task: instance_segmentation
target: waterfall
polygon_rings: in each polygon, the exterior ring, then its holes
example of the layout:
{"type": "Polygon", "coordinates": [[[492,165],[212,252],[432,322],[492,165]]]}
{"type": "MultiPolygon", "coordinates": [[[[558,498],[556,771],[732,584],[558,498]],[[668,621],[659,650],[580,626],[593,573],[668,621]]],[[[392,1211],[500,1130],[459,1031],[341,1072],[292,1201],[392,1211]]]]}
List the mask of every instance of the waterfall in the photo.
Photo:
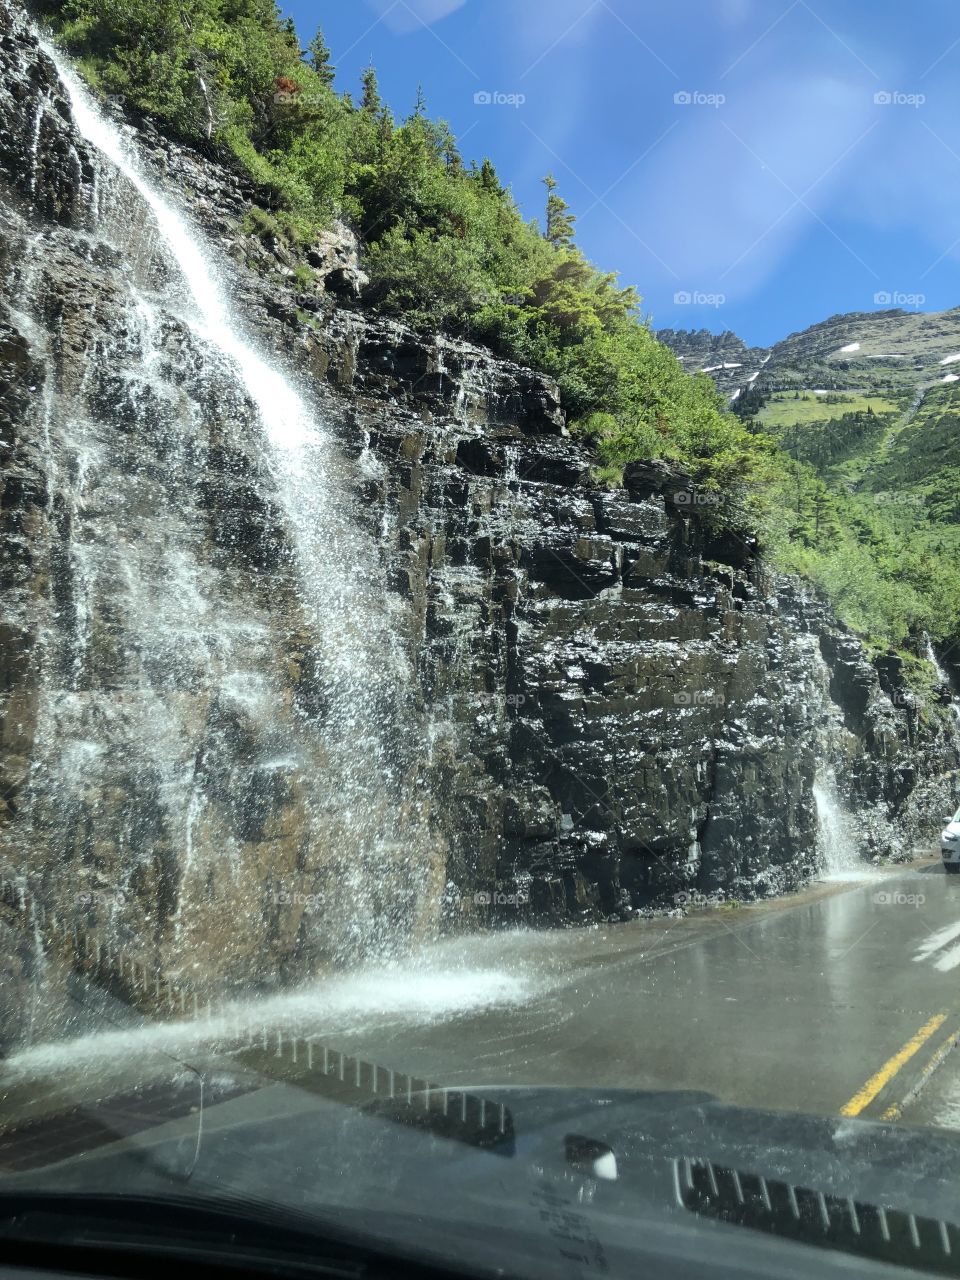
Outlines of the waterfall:
{"type": "Polygon", "coordinates": [[[841,800],[834,770],[825,766],[819,772],[813,788],[818,818],[818,850],[824,873],[821,878],[828,880],[846,880],[868,878],[873,872],[860,858],[858,841],[853,818],[841,800]]]}
{"type": "Polygon", "coordinates": [[[928,635],[926,639],[926,658],[935,668],[940,684],[950,691],[950,708],[957,721],[958,729],[960,729],[960,703],[953,686],[953,682],[937,656],[932,641],[928,635]]]}
{"type": "Polygon", "coordinates": [[[857,819],[844,802],[833,762],[842,758],[851,741],[845,726],[841,709],[832,699],[830,689],[830,672],[816,637],[811,635],[801,638],[800,647],[804,652],[808,679],[806,695],[815,714],[816,729],[822,762],[817,771],[812,790],[817,816],[817,856],[822,871],[821,879],[845,881],[870,878],[877,873],[863,859],[861,852],[865,845],[865,832],[858,830],[857,819]]]}
{"type": "Polygon", "coordinates": [[[42,394],[51,397],[47,516],[53,535],[58,600],[43,635],[35,757],[26,800],[3,853],[60,903],[90,882],[97,901],[85,901],[85,927],[112,931],[180,973],[268,983],[291,955],[340,961],[389,952],[429,933],[443,883],[444,851],[432,833],[423,771],[417,689],[404,644],[402,604],[386,590],[377,547],[354,523],[352,473],[307,396],[237,325],[217,253],[148,175],[128,131],[105,117],[57,51],[45,44],[66,91],[95,176],[85,178],[86,227],[33,237],[12,289],[33,355],[52,371],[42,394]],[[40,303],[49,253],[62,251],[66,261],[121,262],[110,297],[95,288],[89,332],[75,339],[82,373],[71,382],[61,368],[63,342],[46,334],[40,303]]]}

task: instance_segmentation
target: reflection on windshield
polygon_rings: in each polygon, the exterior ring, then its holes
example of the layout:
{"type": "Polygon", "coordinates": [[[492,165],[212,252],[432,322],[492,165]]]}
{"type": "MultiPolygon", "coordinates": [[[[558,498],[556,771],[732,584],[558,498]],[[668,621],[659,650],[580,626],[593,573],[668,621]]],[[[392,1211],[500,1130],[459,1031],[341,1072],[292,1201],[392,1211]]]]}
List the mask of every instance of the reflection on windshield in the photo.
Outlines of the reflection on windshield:
{"type": "Polygon", "coordinates": [[[960,803],[960,381],[950,157],[951,53],[935,14],[792,7],[771,24],[752,1],[635,12],[620,2],[370,4],[316,17],[303,2],[185,0],[175,15],[128,0],[0,0],[0,487],[3,522],[0,730],[0,1236],[16,1248],[162,1247],[147,1211],[163,1200],[179,1260],[282,1254],[288,1268],[402,1259],[470,1272],[612,1274],[728,1265],[739,1274],[888,1266],[952,1275],[960,1252],[956,1201],[960,928],[960,803]]]}

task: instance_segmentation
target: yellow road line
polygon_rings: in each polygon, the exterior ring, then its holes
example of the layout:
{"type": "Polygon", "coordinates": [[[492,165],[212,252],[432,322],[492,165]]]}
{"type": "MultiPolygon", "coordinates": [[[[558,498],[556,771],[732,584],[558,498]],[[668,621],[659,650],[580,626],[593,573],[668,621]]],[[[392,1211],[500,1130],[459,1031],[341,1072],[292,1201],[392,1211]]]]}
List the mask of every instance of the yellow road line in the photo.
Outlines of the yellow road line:
{"type": "Polygon", "coordinates": [[[901,1069],[922,1047],[946,1021],[948,1014],[944,1012],[931,1018],[900,1050],[897,1054],[890,1058],[869,1081],[854,1096],[841,1110],[840,1114],[849,1117],[857,1116],[872,1102],[901,1069]]]}

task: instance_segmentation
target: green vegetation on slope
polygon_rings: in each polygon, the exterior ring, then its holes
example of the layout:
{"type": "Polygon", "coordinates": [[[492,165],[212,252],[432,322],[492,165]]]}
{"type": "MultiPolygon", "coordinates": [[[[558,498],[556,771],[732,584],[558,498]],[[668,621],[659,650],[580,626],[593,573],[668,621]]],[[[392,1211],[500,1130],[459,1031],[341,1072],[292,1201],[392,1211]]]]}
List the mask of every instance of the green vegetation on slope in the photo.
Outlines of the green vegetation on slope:
{"type": "Polygon", "coordinates": [[[960,383],[933,387],[927,391],[918,409],[890,442],[871,470],[871,480],[876,488],[895,488],[916,496],[927,510],[931,522],[939,525],[960,524],[960,383]]]}
{"type": "MultiPolygon", "coordinates": [[[[556,377],[574,429],[597,449],[601,476],[612,480],[632,458],[670,458],[723,502],[704,507],[705,518],[760,532],[781,565],[806,573],[826,589],[849,622],[880,645],[901,644],[917,627],[955,627],[960,591],[927,543],[908,546],[877,502],[851,495],[829,473],[838,460],[848,464],[873,438],[874,423],[861,419],[886,412],[887,399],[839,404],[838,420],[822,427],[842,434],[839,450],[805,435],[783,441],[793,458],[779,451],[762,423],[742,421],[727,410],[709,377],[687,375],[671,351],[656,341],[640,313],[640,297],[588,263],[574,243],[574,217],[548,177],[545,226],[525,220],[489,160],[466,164],[447,125],[428,119],[421,99],[409,117],[398,122],[382,100],[373,68],[364,73],[358,100],[337,91],[330,54],[319,31],[306,52],[272,0],[34,0],[36,6],[96,90],[155,118],[167,132],[234,164],[254,182],[262,208],[253,215],[260,233],[283,235],[294,250],[305,247],[337,215],[356,229],[371,282],[364,304],[422,329],[438,329],[488,344],[496,352],[556,377]],[[938,596],[950,592],[949,623],[938,617],[938,596]]],[[[874,397],[902,391],[899,380],[869,388],[874,397]]],[[[757,402],[763,397],[743,396],[742,417],[757,402]]]]}
{"type": "Polygon", "coordinates": [[[960,635],[960,559],[947,546],[960,547],[959,529],[939,546],[913,529],[900,528],[902,512],[912,510],[900,491],[853,493],[827,485],[810,464],[794,463],[776,487],[776,499],[767,524],[767,541],[780,565],[811,579],[825,591],[842,617],[876,647],[902,646],[913,632],[927,631],[935,641],[952,647],[960,635]]]}
{"type": "Polygon", "coordinates": [[[446,124],[428,120],[421,100],[408,118],[398,122],[381,99],[373,68],[364,74],[359,102],[334,90],[334,68],[320,32],[304,53],[291,24],[280,19],[274,0],[37,0],[38,7],[94,86],[159,119],[172,134],[230,156],[259,186],[271,223],[304,246],[337,214],[357,229],[371,282],[364,304],[421,328],[442,330],[486,343],[497,352],[556,377],[571,421],[582,424],[610,473],[636,456],[670,456],[683,463],[700,483],[738,491],[737,511],[749,507],[749,490],[766,447],[723,407],[709,378],[691,380],[641,319],[639,296],[589,265],[574,243],[574,218],[548,178],[546,230],[524,220],[490,162],[466,165],[446,124]]]}
{"type": "Polygon", "coordinates": [[[758,416],[760,422],[766,427],[775,428],[794,426],[801,423],[824,422],[840,418],[850,414],[864,413],[868,411],[878,415],[896,412],[898,406],[883,397],[833,391],[824,393],[795,391],[791,393],[775,393],[768,398],[758,416]]]}
{"type": "Polygon", "coordinates": [[[960,641],[960,391],[952,386],[928,390],[918,410],[903,415],[893,404],[860,395],[834,405],[827,421],[808,420],[805,399],[795,400],[793,392],[754,397],[744,408],[760,429],[770,431],[791,460],[774,488],[775,499],[767,518],[767,541],[779,563],[819,583],[846,621],[876,646],[902,646],[911,635],[924,630],[949,650],[960,641]],[[773,400],[778,405],[772,422],[767,407],[773,400]]]}

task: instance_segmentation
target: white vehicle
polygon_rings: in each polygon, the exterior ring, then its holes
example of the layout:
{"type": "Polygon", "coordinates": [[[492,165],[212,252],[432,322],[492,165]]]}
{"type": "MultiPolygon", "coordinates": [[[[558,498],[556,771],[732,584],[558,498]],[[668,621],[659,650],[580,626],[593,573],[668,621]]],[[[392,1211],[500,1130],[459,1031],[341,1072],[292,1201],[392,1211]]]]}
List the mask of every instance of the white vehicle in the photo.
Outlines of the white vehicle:
{"type": "Polygon", "coordinates": [[[960,873],[960,809],[953,817],[942,832],[941,841],[942,855],[946,873],[960,873]]]}

